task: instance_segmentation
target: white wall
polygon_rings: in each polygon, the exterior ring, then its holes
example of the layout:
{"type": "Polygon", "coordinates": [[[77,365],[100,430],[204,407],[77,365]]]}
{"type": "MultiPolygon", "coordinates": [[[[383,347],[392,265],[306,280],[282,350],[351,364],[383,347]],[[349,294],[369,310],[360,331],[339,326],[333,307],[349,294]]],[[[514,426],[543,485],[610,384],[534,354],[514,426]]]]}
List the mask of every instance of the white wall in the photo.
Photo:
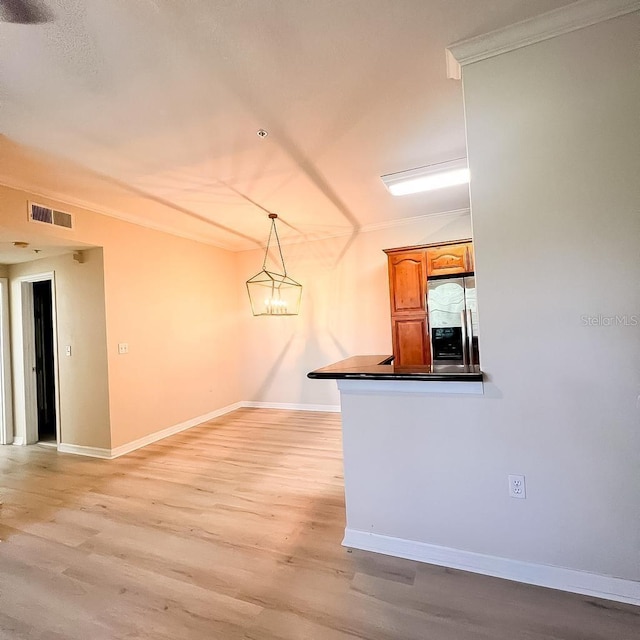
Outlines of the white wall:
{"type": "MultiPolygon", "coordinates": [[[[420,218],[408,223],[328,240],[286,245],[283,250],[288,273],[304,285],[300,316],[290,317],[251,317],[248,299],[244,300],[241,329],[244,369],[244,398],[251,401],[314,405],[339,405],[339,398],[335,381],[306,379],[306,374],[310,371],[357,354],[392,354],[387,259],[382,249],[467,238],[471,237],[470,220],[468,211],[420,218]]],[[[260,270],[265,251],[249,251],[239,254],[239,274],[244,281],[260,270]]]]}
{"type": "Polygon", "coordinates": [[[493,394],[500,409],[491,424],[500,436],[507,468],[528,475],[531,498],[522,507],[522,522],[527,532],[520,555],[547,544],[541,561],[640,580],[640,404],[640,289],[637,282],[640,271],[640,151],[640,85],[638,39],[640,16],[635,13],[465,68],[464,82],[470,164],[473,175],[472,207],[483,334],[482,361],[493,382],[493,394]],[[624,316],[636,326],[584,326],[583,316],[624,316]]]}
{"type": "Polygon", "coordinates": [[[584,326],[584,316],[626,316],[629,324],[640,318],[640,180],[640,75],[638,71],[638,39],[640,16],[636,13],[467,66],[463,74],[472,188],[472,211],[481,327],[481,362],[488,379],[485,397],[348,397],[343,407],[343,421],[353,423],[345,436],[345,453],[358,473],[349,477],[357,499],[350,502],[349,528],[521,561],[640,581],[640,326],[584,326]],[[527,500],[508,498],[507,474],[526,475],[527,500]]]}

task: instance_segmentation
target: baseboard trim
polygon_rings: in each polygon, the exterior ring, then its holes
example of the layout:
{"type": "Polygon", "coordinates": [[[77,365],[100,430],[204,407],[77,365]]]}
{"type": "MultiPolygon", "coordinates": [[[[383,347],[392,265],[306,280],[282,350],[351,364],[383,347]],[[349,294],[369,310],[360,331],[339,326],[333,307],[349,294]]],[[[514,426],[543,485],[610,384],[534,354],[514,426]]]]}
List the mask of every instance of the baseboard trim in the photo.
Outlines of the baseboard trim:
{"type": "MultiPolygon", "coordinates": [[[[113,459],[154,443],[158,441],[209,421],[241,408],[261,408],[287,410],[328,412],[340,412],[340,405],[326,405],[275,403],[240,401],[164,429],[111,449],[91,447],[62,443],[58,444],[58,452],[67,453],[105,459],[113,459]]],[[[13,444],[25,444],[16,438],[13,444]]]]}
{"type": "Polygon", "coordinates": [[[346,528],[342,544],[344,546],[427,563],[554,589],[626,603],[640,605],[640,582],[558,567],[530,563],[403,539],[346,528]]]}
{"type": "Polygon", "coordinates": [[[62,443],[59,443],[57,447],[58,452],[79,455],[96,458],[107,459],[111,459],[112,457],[110,449],[62,443]]]}
{"type": "Polygon", "coordinates": [[[191,428],[202,424],[243,407],[243,402],[238,402],[232,404],[172,426],[117,447],[111,449],[111,458],[116,458],[153,443],[191,428]]]}
{"type": "Polygon", "coordinates": [[[241,403],[244,408],[254,408],[273,409],[299,411],[322,412],[340,412],[340,405],[301,404],[283,403],[245,401],[241,403]]]}

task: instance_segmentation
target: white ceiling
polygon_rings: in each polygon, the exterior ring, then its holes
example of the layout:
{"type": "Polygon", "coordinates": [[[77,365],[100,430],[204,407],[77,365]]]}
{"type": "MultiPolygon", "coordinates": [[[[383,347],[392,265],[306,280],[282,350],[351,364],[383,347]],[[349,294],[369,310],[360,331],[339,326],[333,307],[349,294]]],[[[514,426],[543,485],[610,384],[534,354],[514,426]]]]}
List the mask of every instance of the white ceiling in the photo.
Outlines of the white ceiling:
{"type": "Polygon", "coordinates": [[[379,180],[381,175],[465,156],[461,82],[445,79],[445,46],[570,3],[566,0],[189,0],[46,0],[56,21],[39,25],[0,24],[0,182],[25,188],[237,251],[263,243],[269,228],[265,210],[280,214],[282,237],[307,239],[352,232],[354,228],[469,206],[466,186],[394,199],[379,180]],[[264,140],[255,134],[262,127],[270,133],[264,140]]]}

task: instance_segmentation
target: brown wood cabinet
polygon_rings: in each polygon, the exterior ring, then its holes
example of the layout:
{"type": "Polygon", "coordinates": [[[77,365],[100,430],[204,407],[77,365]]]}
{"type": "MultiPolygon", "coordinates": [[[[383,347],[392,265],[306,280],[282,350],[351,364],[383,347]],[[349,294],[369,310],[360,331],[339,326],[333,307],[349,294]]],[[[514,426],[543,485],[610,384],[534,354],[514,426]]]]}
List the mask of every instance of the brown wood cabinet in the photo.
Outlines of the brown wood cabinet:
{"type": "Polygon", "coordinates": [[[429,364],[431,360],[428,333],[426,298],[426,288],[427,276],[425,251],[419,248],[415,250],[387,250],[388,262],[394,364],[398,366],[407,366],[429,364]]]}
{"type": "Polygon", "coordinates": [[[389,284],[394,365],[401,366],[427,365],[431,363],[431,355],[426,297],[427,297],[427,279],[434,276],[473,272],[474,268],[472,243],[467,241],[434,245],[425,245],[384,250],[388,258],[389,284]]]}
{"type": "Polygon", "coordinates": [[[399,317],[392,321],[394,364],[398,366],[409,366],[429,364],[431,360],[428,323],[426,314],[421,318],[407,318],[399,317]]]}
{"type": "Polygon", "coordinates": [[[426,314],[426,300],[424,294],[426,290],[426,265],[424,252],[404,252],[394,255],[389,255],[389,277],[391,304],[391,314],[426,314]]]}
{"type": "Polygon", "coordinates": [[[473,272],[473,251],[471,243],[460,243],[426,249],[427,261],[427,275],[430,277],[434,276],[459,274],[473,272]]]}

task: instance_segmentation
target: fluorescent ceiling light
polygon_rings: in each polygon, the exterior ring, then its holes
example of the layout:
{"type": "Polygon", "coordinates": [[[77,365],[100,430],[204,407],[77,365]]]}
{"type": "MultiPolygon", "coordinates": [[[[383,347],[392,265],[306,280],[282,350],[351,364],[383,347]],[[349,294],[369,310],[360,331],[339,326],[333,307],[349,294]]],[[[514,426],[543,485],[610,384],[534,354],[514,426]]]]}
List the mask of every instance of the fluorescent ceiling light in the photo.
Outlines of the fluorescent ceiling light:
{"type": "Polygon", "coordinates": [[[396,196],[405,195],[468,183],[470,176],[466,158],[455,160],[382,176],[382,180],[392,195],[396,196]]]}

